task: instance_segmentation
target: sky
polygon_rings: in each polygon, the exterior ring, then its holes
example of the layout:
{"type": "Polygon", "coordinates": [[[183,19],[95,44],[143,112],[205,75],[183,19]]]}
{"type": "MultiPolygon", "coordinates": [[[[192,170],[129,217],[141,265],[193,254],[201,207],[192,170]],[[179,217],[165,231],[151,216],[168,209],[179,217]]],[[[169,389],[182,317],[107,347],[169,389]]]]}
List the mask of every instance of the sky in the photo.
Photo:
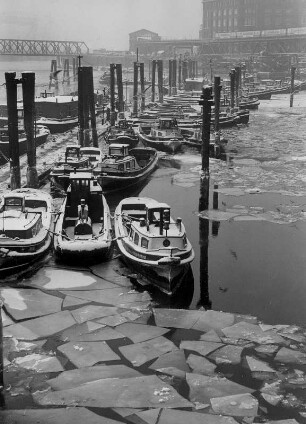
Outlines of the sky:
{"type": "Polygon", "coordinates": [[[0,0],[0,38],[37,39],[84,41],[90,49],[104,48],[118,50],[129,50],[129,38],[128,34],[143,28],[156,32],[161,36],[177,38],[198,38],[202,14],[202,0],[197,0],[0,0]]]}

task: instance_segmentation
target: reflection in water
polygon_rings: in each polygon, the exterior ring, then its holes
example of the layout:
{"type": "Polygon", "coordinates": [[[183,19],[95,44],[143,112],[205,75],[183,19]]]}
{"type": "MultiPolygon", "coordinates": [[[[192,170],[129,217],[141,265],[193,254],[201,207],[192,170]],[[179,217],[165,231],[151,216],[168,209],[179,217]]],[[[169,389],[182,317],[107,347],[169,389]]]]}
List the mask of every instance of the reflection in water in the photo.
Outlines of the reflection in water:
{"type": "MultiPolygon", "coordinates": [[[[208,269],[208,256],[209,234],[209,220],[205,219],[199,218],[199,234],[200,256],[200,297],[197,306],[202,306],[206,309],[211,309],[211,302],[209,296],[209,289],[208,284],[209,280],[208,269]]],[[[201,177],[200,191],[199,208],[199,212],[209,209],[209,176],[206,175],[201,177]]]]}
{"type": "MultiPolygon", "coordinates": [[[[216,190],[218,189],[218,185],[216,184],[214,185],[213,198],[213,208],[214,210],[218,210],[218,193],[216,190]]],[[[212,235],[213,237],[217,237],[218,235],[220,225],[220,221],[212,221],[212,235]]]]}

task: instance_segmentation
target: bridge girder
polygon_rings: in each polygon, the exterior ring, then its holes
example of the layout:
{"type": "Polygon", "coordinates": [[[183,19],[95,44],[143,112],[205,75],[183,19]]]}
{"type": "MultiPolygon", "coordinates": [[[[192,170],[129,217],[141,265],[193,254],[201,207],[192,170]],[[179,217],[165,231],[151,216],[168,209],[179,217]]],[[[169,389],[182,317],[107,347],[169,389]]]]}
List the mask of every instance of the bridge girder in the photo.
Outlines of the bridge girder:
{"type": "Polygon", "coordinates": [[[87,46],[84,42],[74,41],[65,41],[43,40],[29,40],[7,39],[0,39],[0,55],[14,55],[37,56],[75,56],[83,54],[87,54],[89,50],[87,46]]]}

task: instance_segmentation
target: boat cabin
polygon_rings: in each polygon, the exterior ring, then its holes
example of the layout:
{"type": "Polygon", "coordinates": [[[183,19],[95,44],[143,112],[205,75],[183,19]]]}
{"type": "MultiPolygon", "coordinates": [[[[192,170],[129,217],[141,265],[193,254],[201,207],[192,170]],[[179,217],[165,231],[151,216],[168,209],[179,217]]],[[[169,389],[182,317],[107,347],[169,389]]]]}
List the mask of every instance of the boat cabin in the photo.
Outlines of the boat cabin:
{"type": "Polygon", "coordinates": [[[0,238],[2,234],[9,238],[28,239],[35,237],[42,228],[42,213],[47,211],[48,206],[46,200],[27,198],[22,193],[13,195],[9,194],[4,197],[0,209],[0,238]]]}
{"type": "Polygon", "coordinates": [[[129,155],[129,145],[127,144],[118,144],[112,143],[114,144],[110,144],[109,149],[109,156],[113,156],[117,158],[121,158],[129,155]]]}
{"type": "Polygon", "coordinates": [[[65,215],[67,221],[72,220],[76,221],[80,218],[81,200],[84,200],[85,205],[84,210],[86,210],[87,217],[93,222],[100,221],[101,211],[103,208],[102,189],[97,180],[93,178],[91,172],[79,172],[77,173],[70,173],[69,180],[70,180],[70,184],[67,190],[67,198],[65,215]]]}
{"type": "Polygon", "coordinates": [[[80,156],[83,158],[87,158],[92,165],[93,165],[96,163],[101,162],[102,158],[102,153],[100,149],[96,147],[81,147],[80,150],[80,156]]]}
{"type": "Polygon", "coordinates": [[[162,117],[151,128],[151,136],[154,137],[159,137],[170,136],[175,137],[179,134],[179,130],[176,118],[168,117],[162,117]]]}

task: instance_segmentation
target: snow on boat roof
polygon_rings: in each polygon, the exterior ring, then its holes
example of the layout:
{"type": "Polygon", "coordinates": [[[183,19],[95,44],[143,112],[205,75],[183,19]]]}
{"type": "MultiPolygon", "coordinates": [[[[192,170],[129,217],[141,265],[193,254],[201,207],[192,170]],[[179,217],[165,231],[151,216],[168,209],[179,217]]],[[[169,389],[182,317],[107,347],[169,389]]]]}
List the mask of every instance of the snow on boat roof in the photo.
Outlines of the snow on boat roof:
{"type": "Polygon", "coordinates": [[[115,147],[115,148],[130,147],[128,146],[130,145],[126,144],[113,143],[109,145],[109,148],[115,147]]]}
{"type": "Polygon", "coordinates": [[[92,175],[91,172],[71,172],[69,176],[70,179],[92,179],[92,175]]]}
{"type": "Polygon", "coordinates": [[[69,96],[65,95],[67,96],[63,96],[45,97],[36,97],[35,100],[36,103],[40,102],[57,103],[68,103],[78,101],[78,96],[69,96]]]}
{"type": "Polygon", "coordinates": [[[154,208],[160,207],[161,208],[166,208],[170,209],[170,207],[168,204],[160,202],[154,199],[145,197],[129,197],[131,198],[126,198],[121,201],[122,206],[123,204],[126,205],[130,203],[134,205],[138,203],[139,204],[145,204],[149,209],[154,208]]]}

